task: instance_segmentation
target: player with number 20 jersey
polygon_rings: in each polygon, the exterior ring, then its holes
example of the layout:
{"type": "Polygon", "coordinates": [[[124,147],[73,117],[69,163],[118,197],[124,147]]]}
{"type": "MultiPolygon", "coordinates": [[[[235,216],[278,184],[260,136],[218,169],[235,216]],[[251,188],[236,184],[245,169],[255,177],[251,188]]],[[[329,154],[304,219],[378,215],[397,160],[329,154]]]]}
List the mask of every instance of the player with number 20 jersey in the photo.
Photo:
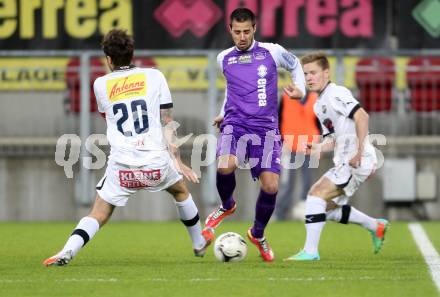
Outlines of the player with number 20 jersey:
{"type": "Polygon", "coordinates": [[[194,255],[202,258],[213,238],[202,235],[198,210],[181,175],[195,183],[199,182],[197,175],[181,161],[178,147],[175,140],[177,136],[171,124],[173,120],[171,113],[172,104],[170,92],[164,77],[159,70],[138,68],[131,64],[134,50],[134,39],[123,30],[113,29],[104,36],[102,46],[111,73],[97,79],[93,85],[99,111],[105,114],[107,125],[107,136],[111,146],[111,151],[105,174],[98,184],[96,199],[89,214],[82,218],[68,239],[61,251],[43,261],[44,266],[62,266],[68,264],[77,254],[83,246],[89,242],[103,225],[110,219],[115,207],[125,205],[132,194],[139,190],[157,191],[166,190],[173,196],[179,217],[186,228],[191,239],[194,255]]]}

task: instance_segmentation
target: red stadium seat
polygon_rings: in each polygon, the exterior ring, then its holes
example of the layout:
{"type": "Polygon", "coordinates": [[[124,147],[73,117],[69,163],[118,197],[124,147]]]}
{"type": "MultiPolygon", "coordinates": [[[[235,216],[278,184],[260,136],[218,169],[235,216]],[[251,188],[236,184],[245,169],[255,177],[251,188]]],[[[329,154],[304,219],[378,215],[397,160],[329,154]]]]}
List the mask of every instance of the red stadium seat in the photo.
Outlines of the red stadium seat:
{"type": "Polygon", "coordinates": [[[373,112],[390,111],[392,106],[392,101],[393,87],[395,79],[395,71],[394,62],[392,59],[384,57],[367,57],[359,60],[356,66],[355,73],[356,81],[359,91],[359,99],[363,108],[369,112],[373,112]]]}
{"type": "MultiPolygon", "coordinates": [[[[68,91],[68,97],[69,109],[71,112],[78,113],[80,112],[80,74],[79,76],[80,68],[80,62],[78,58],[72,58],[69,62],[67,66],[66,77],[66,83],[68,91]]],[[[99,77],[106,74],[106,68],[102,62],[101,58],[90,58],[90,64],[91,68],[90,70],[91,74],[90,81],[90,112],[96,112],[97,110],[96,100],[94,95],[93,86],[93,82],[99,77]]]]}
{"type": "Polygon", "coordinates": [[[156,65],[154,58],[148,57],[134,57],[131,63],[138,67],[148,68],[149,67],[155,67],[156,65]]]}
{"type": "Polygon", "coordinates": [[[440,110],[440,57],[412,57],[408,63],[407,68],[407,80],[410,93],[410,103],[411,109],[420,112],[426,112],[440,110]]]}

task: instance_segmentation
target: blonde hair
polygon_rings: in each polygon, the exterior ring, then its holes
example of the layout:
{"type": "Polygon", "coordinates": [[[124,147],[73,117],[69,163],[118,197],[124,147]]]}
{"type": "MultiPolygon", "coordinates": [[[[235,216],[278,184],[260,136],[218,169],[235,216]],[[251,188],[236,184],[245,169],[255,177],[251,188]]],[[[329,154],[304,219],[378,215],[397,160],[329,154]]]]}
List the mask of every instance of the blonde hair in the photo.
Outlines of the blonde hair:
{"type": "Polygon", "coordinates": [[[330,67],[328,59],[324,52],[314,52],[312,53],[307,54],[301,58],[301,64],[303,65],[315,62],[324,70],[329,69],[330,67]]]}

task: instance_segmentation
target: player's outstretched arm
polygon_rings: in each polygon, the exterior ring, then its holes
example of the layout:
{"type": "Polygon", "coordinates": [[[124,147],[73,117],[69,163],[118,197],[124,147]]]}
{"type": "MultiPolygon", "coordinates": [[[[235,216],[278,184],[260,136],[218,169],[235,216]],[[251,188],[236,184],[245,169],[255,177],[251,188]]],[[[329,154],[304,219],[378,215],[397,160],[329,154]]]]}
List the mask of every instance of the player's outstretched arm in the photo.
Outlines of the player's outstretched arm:
{"type": "Polygon", "coordinates": [[[306,143],[305,148],[305,153],[307,154],[320,156],[322,152],[323,153],[326,152],[333,151],[335,146],[335,141],[334,137],[328,136],[329,137],[324,137],[323,141],[319,143],[314,142],[310,142],[306,143]]]}
{"type": "Polygon", "coordinates": [[[227,91],[225,91],[225,97],[220,111],[219,115],[218,115],[214,118],[212,126],[216,126],[219,130],[220,128],[220,126],[224,119],[225,109],[225,107],[227,99],[227,91]]]}
{"type": "Polygon", "coordinates": [[[167,145],[177,169],[186,179],[194,183],[199,183],[199,179],[196,173],[189,167],[184,164],[181,159],[178,141],[177,134],[175,127],[172,123],[173,123],[172,113],[171,112],[171,108],[167,109],[161,109],[160,111],[161,123],[164,128],[164,134],[167,144],[167,145]]]}
{"type": "Polygon", "coordinates": [[[361,159],[364,147],[364,141],[365,141],[368,134],[369,118],[368,114],[363,108],[359,108],[353,115],[353,119],[355,123],[356,131],[358,142],[358,149],[356,155],[349,161],[349,165],[355,168],[359,167],[361,164],[361,159]]]}

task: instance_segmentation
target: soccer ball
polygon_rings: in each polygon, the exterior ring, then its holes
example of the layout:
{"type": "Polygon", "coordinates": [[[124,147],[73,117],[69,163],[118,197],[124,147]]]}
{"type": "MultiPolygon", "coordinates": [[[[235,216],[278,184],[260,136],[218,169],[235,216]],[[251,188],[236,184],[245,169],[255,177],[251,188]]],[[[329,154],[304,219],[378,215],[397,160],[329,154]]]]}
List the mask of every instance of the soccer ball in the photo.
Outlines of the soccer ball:
{"type": "Polygon", "coordinates": [[[228,232],[220,235],[216,240],[214,244],[214,253],[217,259],[222,262],[238,262],[242,260],[246,257],[247,253],[247,245],[243,237],[236,233],[232,232],[228,232]]]}

